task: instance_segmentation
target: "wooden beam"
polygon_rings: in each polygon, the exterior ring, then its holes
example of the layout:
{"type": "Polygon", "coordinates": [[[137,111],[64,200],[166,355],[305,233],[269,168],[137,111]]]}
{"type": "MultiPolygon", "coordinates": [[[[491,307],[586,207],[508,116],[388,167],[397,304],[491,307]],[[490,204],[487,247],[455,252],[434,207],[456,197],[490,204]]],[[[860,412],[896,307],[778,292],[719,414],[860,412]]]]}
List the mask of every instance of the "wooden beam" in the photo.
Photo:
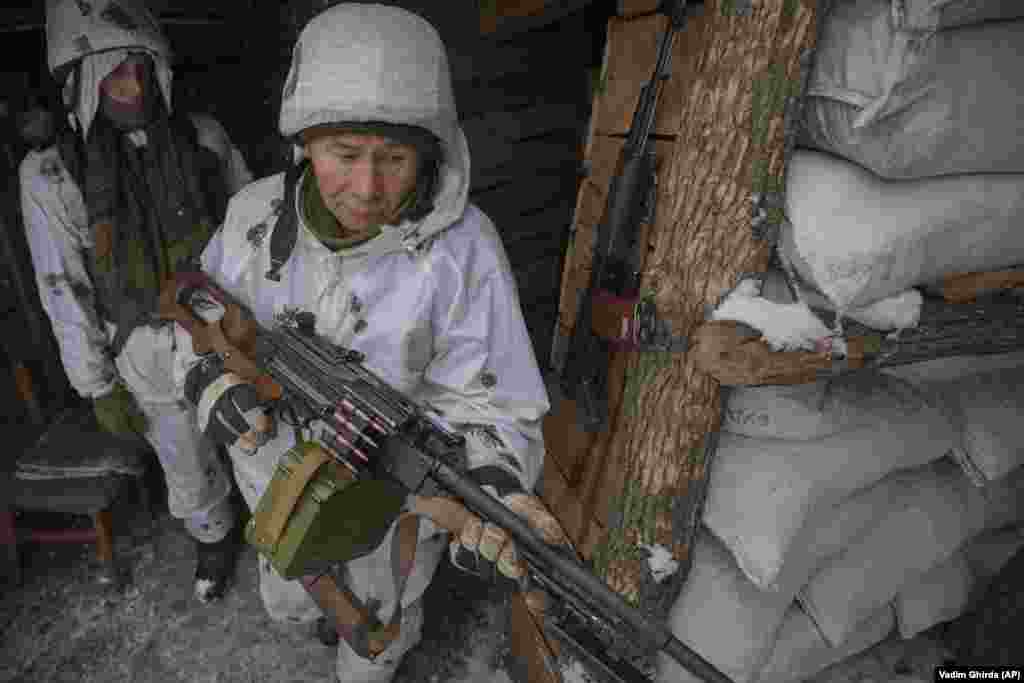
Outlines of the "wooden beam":
{"type": "Polygon", "coordinates": [[[556,131],[580,131],[585,122],[582,116],[584,108],[580,102],[539,102],[522,109],[491,111],[481,116],[462,121],[462,126],[471,147],[471,152],[487,155],[492,153],[488,146],[492,143],[502,143],[540,137],[556,131]]]}
{"type": "Polygon", "coordinates": [[[557,169],[578,168],[578,137],[574,131],[560,131],[543,138],[524,141],[501,141],[487,151],[473,153],[471,188],[481,189],[512,181],[532,174],[549,173],[557,169]]]}
{"type": "Polygon", "coordinates": [[[507,40],[516,35],[549,25],[585,8],[592,0],[485,0],[481,3],[480,26],[481,35],[490,40],[497,41],[507,40]]]}
{"type": "Polygon", "coordinates": [[[515,40],[502,43],[480,40],[462,45],[452,46],[449,50],[449,58],[453,81],[488,81],[512,74],[530,73],[535,76],[540,72],[550,79],[554,74],[583,69],[590,54],[590,35],[584,31],[581,22],[579,26],[568,26],[562,31],[529,33],[517,36],[515,40]]]}
{"type": "MultiPolygon", "coordinates": [[[[543,174],[532,176],[525,175],[515,181],[470,196],[472,200],[492,218],[506,242],[538,236],[549,228],[537,221],[536,216],[528,216],[548,208],[555,203],[571,203],[575,195],[576,179],[574,175],[543,174]]],[[[569,223],[568,219],[560,231],[567,232],[569,223]]]]}
{"type": "MultiPolygon", "coordinates": [[[[650,81],[656,63],[659,44],[668,22],[667,17],[660,13],[626,19],[612,16],[609,20],[603,71],[604,77],[600,92],[594,103],[596,133],[609,135],[623,135],[628,131],[643,86],[650,81]]],[[[653,132],[657,135],[674,136],[679,130],[682,111],[686,99],[693,94],[694,70],[703,54],[708,59],[715,58],[706,54],[706,46],[698,38],[709,24],[711,11],[707,10],[688,19],[686,27],[676,35],[671,61],[671,74],[663,88],[653,132]]]]}
{"type": "Polygon", "coordinates": [[[660,0],[618,0],[616,10],[617,15],[624,18],[630,18],[647,14],[651,14],[657,11],[660,4],[660,0]]]}

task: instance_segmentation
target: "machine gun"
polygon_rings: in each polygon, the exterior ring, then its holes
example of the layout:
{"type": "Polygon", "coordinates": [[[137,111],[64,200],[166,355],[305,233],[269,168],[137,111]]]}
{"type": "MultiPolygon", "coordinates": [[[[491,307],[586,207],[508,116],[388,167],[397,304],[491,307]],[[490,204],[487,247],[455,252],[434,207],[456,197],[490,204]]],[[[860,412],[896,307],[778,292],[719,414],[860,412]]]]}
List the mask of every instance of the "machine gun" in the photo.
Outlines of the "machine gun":
{"type": "MultiPolygon", "coordinates": [[[[464,439],[438,413],[409,399],[366,367],[361,353],[335,345],[316,333],[312,314],[297,312],[279,316],[271,330],[260,326],[203,273],[180,273],[161,295],[161,317],[177,321],[190,332],[196,352],[217,354],[226,368],[253,384],[264,401],[281,403],[297,411],[305,423],[322,425],[315,441],[357,478],[387,479],[407,495],[411,510],[430,516],[440,526],[458,534],[470,514],[505,529],[529,569],[523,586],[544,591],[544,621],[547,632],[565,644],[598,678],[615,683],[641,683],[649,679],[634,663],[661,650],[701,678],[715,683],[729,683],[729,679],[659,624],[632,608],[575,558],[544,542],[529,525],[465,474],[459,455],[464,439]],[[222,316],[202,318],[201,307],[222,305],[222,316]]],[[[381,520],[380,539],[393,520],[381,520]]]]}
{"type": "Polygon", "coordinates": [[[566,395],[577,399],[582,427],[589,432],[600,432],[607,424],[608,376],[610,341],[620,350],[685,352],[687,344],[684,338],[673,338],[667,323],[658,317],[652,299],[638,296],[642,254],[640,240],[642,228],[653,220],[656,183],[655,158],[649,142],[662,85],[669,75],[669,66],[676,33],[684,28],[687,18],[687,2],[683,0],[665,0],[658,9],[669,16],[669,24],[660,41],[657,61],[652,78],[642,89],[627,137],[614,173],[603,216],[597,230],[589,282],[581,298],[561,375],[566,395]],[[615,339],[605,339],[594,332],[595,309],[604,307],[618,312],[625,311],[630,319],[615,339]]]}

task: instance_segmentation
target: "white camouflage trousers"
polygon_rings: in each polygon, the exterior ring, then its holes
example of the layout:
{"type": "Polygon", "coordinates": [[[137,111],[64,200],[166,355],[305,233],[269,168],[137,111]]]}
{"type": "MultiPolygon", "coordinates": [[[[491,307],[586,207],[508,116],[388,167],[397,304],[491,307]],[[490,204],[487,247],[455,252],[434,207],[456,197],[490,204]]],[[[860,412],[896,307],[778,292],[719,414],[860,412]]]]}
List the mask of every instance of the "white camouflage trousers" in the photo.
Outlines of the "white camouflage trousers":
{"type": "Polygon", "coordinates": [[[149,429],[145,437],[155,451],[164,472],[168,490],[168,502],[171,515],[182,520],[189,534],[199,542],[210,543],[222,540],[237,521],[229,499],[231,484],[230,479],[213,445],[197,431],[194,410],[175,403],[148,403],[139,401],[140,406],[149,421],[149,429]]]}

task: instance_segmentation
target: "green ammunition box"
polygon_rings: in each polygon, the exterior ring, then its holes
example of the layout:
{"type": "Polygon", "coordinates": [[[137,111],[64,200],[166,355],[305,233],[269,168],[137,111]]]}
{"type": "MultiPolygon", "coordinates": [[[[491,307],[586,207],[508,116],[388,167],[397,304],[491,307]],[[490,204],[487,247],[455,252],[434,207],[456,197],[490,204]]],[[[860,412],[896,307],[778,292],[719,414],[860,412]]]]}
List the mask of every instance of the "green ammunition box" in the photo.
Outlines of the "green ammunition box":
{"type": "Polygon", "coordinates": [[[405,500],[405,491],[397,483],[369,478],[357,478],[349,468],[333,459],[323,448],[313,441],[298,444],[281,456],[272,479],[245,529],[245,539],[268,559],[277,572],[286,580],[326,571],[332,564],[344,562],[369,554],[380,544],[401,511],[405,500]]]}

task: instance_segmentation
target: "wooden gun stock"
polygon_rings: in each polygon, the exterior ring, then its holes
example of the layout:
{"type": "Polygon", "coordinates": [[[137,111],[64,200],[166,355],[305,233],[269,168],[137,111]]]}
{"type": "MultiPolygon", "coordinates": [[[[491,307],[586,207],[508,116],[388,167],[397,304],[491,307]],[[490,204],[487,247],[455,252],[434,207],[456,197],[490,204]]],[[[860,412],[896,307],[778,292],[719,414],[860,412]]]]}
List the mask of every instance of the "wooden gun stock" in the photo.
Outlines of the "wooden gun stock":
{"type": "Polygon", "coordinates": [[[254,386],[261,400],[274,401],[282,398],[283,390],[279,384],[261,370],[245,353],[252,351],[257,331],[257,324],[245,315],[239,305],[228,300],[222,291],[216,288],[208,280],[203,284],[225,307],[226,313],[218,323],[206,323],[178,301],[179,290],[182,284],[182,278],[176,277],[167,280],[161,291],[158,310],[160,318],[177,322],[190,334],[195,352],[201,354],[215,352],[220,355],[226,368],[254,386]]]}

